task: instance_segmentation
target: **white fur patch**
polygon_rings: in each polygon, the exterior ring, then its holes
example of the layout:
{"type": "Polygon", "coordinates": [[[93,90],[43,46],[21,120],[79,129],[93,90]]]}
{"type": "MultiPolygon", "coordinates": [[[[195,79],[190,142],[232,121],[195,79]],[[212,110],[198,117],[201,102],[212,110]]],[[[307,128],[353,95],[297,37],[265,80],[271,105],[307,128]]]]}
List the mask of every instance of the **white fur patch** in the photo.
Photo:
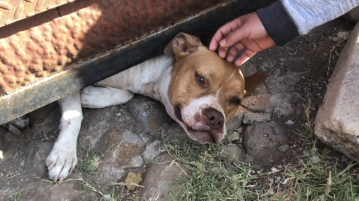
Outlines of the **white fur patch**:
{"type": "Polygon", "coordinates": [[[189,126],[193,128],[191,129],[197,130],[202,128],[205,127],[204,122],[198,121],[197,117],[203,115],[203,111],[208,108],[212,108],[215,109],[223,115],[223,116],[225,120],[225,115],[223,109],[219,103],[219,101],[217,97],[211,96],[207,96],[192,100],[189,105],[183,108],[182,109],[182,118],[185,123],[189,126]]]}
{"type": "Polygon", "coordinates": [[[115,105],[123,104],[129,101],[134,96],[133,93],[129,92],[130,91],[115,88],[107,87],[106,88],[102,87],[96,87],[91,86],[84,88],[81,92],[81,103],[83,107],[92,108],[102,108],[110,106],[115,105]]]}
{"type": "Polygon", "coordinates": [[[77,144],[77,138],[80,130],[82,119],[83,118],[80,100],[80,96],[79,92],[74,93],[58,101],[62,110],[62,117],[60,121],[60,132],[57,141],[56,141],[52,150],[46,160],[46,164],[49,169],[49,177],[55,181],[58,180],[57,179],[61,181],[67,177],[75,167],[77,163],[77,156],[76,152],[77,144]]]}
{"type": "Polygon", "coordinates": [[[133,93],[138,93],[142,94],[155,93],[153,97],[163,102],[169,114],[174,117],[173,107],[170,106],[167,94],[168,85],[171,78],[170,73],[173,58],[168,56],[162,55],[147,61],[97,83],[98,86],[106,86],[106,88],[100,87],[87,87],[81,91],[81,100],[80,97],[80,92],[76,92],[58,101],[62,110],[62,117],[60,121],[60,134],[50,154],[45,161],[49,169],[49,177],[54,180],[59,180],[61,181],[67,177],[75,167],[77,163],[77,139],[80,129],[83,116],[82,114],[81,103],[84,107],[95,108],[102,108],[112,105],[116,105],[125,103],[133,97],[133,93]]]}

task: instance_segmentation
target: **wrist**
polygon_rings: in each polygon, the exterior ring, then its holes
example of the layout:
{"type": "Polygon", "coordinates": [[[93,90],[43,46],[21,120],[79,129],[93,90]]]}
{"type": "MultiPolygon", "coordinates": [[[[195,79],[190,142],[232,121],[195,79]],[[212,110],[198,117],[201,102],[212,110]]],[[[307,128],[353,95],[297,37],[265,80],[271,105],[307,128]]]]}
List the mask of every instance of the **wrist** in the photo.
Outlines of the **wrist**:
{"type": "Polygon", "coordinates": [[[297,28],[295,24],[289,15],[284,8],[281,2],[279,1],[276,2],[270,6],[262,9],[259,9],[257,12],[260,19],[269,36],[271,37],[276,44],[277,45],[282,46],[289,42],[290,41],[295,37],[299,35],[297,28]]]}

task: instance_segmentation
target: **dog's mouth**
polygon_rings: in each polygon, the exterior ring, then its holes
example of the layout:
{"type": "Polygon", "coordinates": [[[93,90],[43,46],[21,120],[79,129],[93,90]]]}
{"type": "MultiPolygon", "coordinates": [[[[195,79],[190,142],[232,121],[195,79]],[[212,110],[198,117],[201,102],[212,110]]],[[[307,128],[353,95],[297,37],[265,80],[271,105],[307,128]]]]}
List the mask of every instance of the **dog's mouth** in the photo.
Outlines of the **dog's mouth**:
{"type": "Polygon", "coordinates": [[[175,107],[175,115],[178,120],[185,125],[185,128],[184,128],[192,139],[199,141],[201,143],[218,143],[221,141],[223,134],[223,126],[219,128],[213,129],[212,130],[209,126],[206,128],[198,128],[190,126],[183,121],[182,114],[180,107],[176,106],[178,107],[175,107]]]}
{"type": "Polygon", "coordinates": [[[200,141],[202,143],[215,143],[215,139],[214,138],[210,133],[210,131],[201,130],[197,130],[192,128],[187,125],[187,131],[196,137],[198,141],[200,141]]]}

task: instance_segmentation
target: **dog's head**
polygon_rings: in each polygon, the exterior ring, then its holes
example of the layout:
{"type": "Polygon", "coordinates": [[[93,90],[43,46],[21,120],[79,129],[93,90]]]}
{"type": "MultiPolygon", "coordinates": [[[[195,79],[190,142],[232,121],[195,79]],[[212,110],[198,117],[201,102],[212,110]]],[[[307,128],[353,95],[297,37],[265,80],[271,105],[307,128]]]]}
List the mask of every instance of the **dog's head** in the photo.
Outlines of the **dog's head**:
{"type": "Polygon", "coordinates": [[[164,54],[175,57],[174,65],[171,74],[171,79],[168,90],[168,96],[175,113],[175,119],[185,130],[189,137],[202,143],[219,143],[223,138],[226,131],[225,124],[235,113],[240,105],[244,96],[254,90],[265,78],[265,72],[262,71],[248,78],[244,78],[239,68],[232,63],[222,59],[214,52],[208,50],[205,46],[201,45],[197,37],[182,33],[180,33],[165,47],[164,54]]]}

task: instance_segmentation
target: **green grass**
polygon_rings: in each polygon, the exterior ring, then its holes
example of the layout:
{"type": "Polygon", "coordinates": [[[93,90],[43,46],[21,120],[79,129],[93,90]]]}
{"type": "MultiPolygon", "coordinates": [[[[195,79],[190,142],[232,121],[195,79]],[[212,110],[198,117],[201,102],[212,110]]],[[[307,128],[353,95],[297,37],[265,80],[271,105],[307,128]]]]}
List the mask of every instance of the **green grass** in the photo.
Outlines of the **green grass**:
{"type": "Polygon", "coordinates": [[[19,201],[21,193],[20,191],[18,192],[14,195],[13,199],[10,200],[12,201],[19,201]]]}
{"type": "Polygon", "coordinates": [[[314,134],[313,126],[310,122],[310,114],[311,100],[309,96],[306,101],[302,98],[306,103],[304,105],[304,115],[307,122],[306,126],[297,134],[301,137],[301,140],[306,142],[312,147],[307,154],[301,156],[297,156],[299,164],[297,167],[288,167],[283,173],[290,181],[292,185],[291,187],[282,193],[280,197],[271,200],[296,200],[300,201],[304,200],[327,201],[333,200],[334,201],[359,201],[359,179],[356,170],[359,167],[353,162],[349,163],[345,168],[340,169],[338,166],[337,158],[329,156],[331,150],[320,151],[315,147],[317,140],[314,134]]]}
{"type": "Polygon", "coordinates": [[[174,161],[179,163],[193,172],[182,180],[178,179],[175,183],[179,185],[179,189],[175,191],[169,189],[172,200],[238,200],[252,199],[256,197],[256,194],[249,183],[256,177],[250,174],[255,166],[244,163],[239,164],[221,161],[218,150],[217,150],[220,145],[205,145],[199,144],[191,140],[183,140],[179,141],[166,142],[167,151],[172,155],[174,161]]]}
{"type": "Polygon", "coordinates": [[[290,182],[292,186],[287,190],[282,192],[282,196],[279,198],[270,199],[273,200],[296,200],[300,201],[309,200],[324,201],[328,200],[347,201],[359,201],[359,181],[357,175],[353,173],[355,164],[351,163],[343,169],[339,169],[336,161],[331,157],[325,155],[328,153],[320,154],[316,151],[315,145],[311,149],[309,154],[298,157],[300,166],[298,167],[292,167],[283,172],[283,173],[290,182]],[[317,158],[321,159],[318,162],[317,158]]]}
{"type": "Polygon", "coordinates": [[[120,194],[118,194],[117,196],[115,187],[113,187],[111,192],[110,195],[110,199],[105,199],[103,200],[110,201],[120,201],[124,190],[125,186],[123,186],[120,194]]]}
{"type": "MultiPolygon", "coordinates": [[[[261,180],[272,173],[264,173],[257,175],[253,174],[257,168],[251,164],[243,163],[237,163],[222,159],[218,150],[219,146],[230,143],[227,136],[220,145],[203,145],[191,140],[175,140],[170,142],[165,141],[166,150],[172,157],[172,161],[171,165],[179,164],[191,170],[192,173],[181,179],[177,178],[173,183],[179,187],[175,190],[167,187],[171,196],[172,200],[196,201],[207,200],[211,201],[234,200],[269,200],[312,201],[359,201],[359,175],[358,166],[354,163],[350,163],[345,167],[339,167],[338,162],[339,158],[330,156],[330,149],[319,150],[315,147],[317,140],[314,134],[313,126],[310,121],[310,113],[311,101],[308,97],[304,106],[304,117],[308,123],[297,134],[302,142],[311,149],[306,154],[297,156],[297,163],[287,165],[284,170],[281,170],[281,178],[289,180],[284,188],[278,188],[280,184],[275,184],[269,187],[277,196],[273,198],[266,190],[268,186],[264,185],[263,189],[255,188],[257,182],[268,182],[261,180]]],[[[80,169],[88,176],[94,173],[99,167],[99,165],[106,152],[96,152],[85,148],[86,153],[86,157],[80,161],[77,167],[80,169]]],[[[114,187],[105,199],[103,192],[97,190],[85,181],[82,181],[85,191],[92,191],[98,193],[105,200],[110,197],[110,201],[119,201],[128,198],[131,194],[122,185],[122,189],[117,194],[114,187]]],[[[135,200],[146,200],[136,196],[135,200]]]]}
{"type": "MultiPolygon", "coordinates": [[[[256,182],[268,182],[261,180],[266,176],[272,174],[263,172],[260,176],[253,174],[257,167],[246,163],[235,163],[221,158],[218,150],[219,146],[230,143],[227,135],[221,144],[217,145],[203,145],[191,140],[176,140],[169,142],[165,140],[166,151],[172,156],[172,161],[171,165],[180,164],[193,172],[182,179],[176,179],[172,184],[177,184],[178,188],[174,190],[168,187],[169,192],[172,200],[196,201],[207,200],[212,201],[235,200],[264,200],[317,201],[359,201],[359,176],[358,165],[352,162],[345,167],[338,166],[339,158],[330,156],[330,149],[320,150],[315,147],[317,140],[314,134],[313,126],[310,121],[310,113],[311,101],[308,97],[304,106],[304,114],[307,124],[296,134],[300,136],[300,140],[310,148],[306,154],[297,156],[297,164],[287,164],[284,170],[280,170],[282,180],[287,178],[288,182],[282,189],[277,186],[270,186],[270,190],[274,190],[276,197],[272,199],[267,190],[268,186],[255,189],[256,182]]],[[[88,176],[92,175],[99,167],[101,161],[107,152],[97,152],[86,148],[86,157],[76,166],[88,176]]],[[[102,200],[118,201],[127,199],[132,194],[126,190],[124,184],[118,192],[114,187],[107,195],[80,178],[75,180],[81,182],[85,192],[94,192],[100,195],[102,200]]],[[[20,196],[20,192],[13,197],[12,201],[17,201],[20,196]]],[[[137,196],[134,200],[146,200],[137,196]]],[[[93,200],[90,195],[84,200],[93,200]]]]}
{"type": "MultiPolygon", "coordinates": [[[[190,140],[166,142],[166,146],[167,150],[173,158],[174,162],[179,163],[193,172],[182,180],[179,179],[175,182],[179,187],[176,191],[169,189],[172,200],[184,200],[188,201],[201,200],[256,200],[259,198],[265,198],[269,199],[270,196],[265,196],[262,190],[253,188],[256,177],[250,173],[256,168],[249,164],[244,163],[238,164],[221,161],[217,148],[221,145],[202,145],[190,140]],[[215,169],[215,171],[209,171],[209,169],[215,169]]],[[[287,178],[289,187],[277,194],[277,198],[272,198],[269,200],[326,201],[359,201],[359,182],[358,175],[355,171],[358,165],[351,163],[341,170],[338,166],[337,159],[329,156],[329,151],[325,151],[321,153],[315,148],[316,140],[312,141],[313,128],[304,128],[301,134],[312,146],[306,155],[298,156],[298,164],[288,166],[282,173],[282,178],[287,178]]]]}
{"type": "Polygon", "coordinates": [[[296,156],[298,160],[297,164],[287,165],[285,169],[281,171],[281,177],[289,180],[285,188],[269,187],[274,191],[277,196],[273,198],[261,189],[254,189],[255,182],[260,181],[255,179],[269,173],[263,173],[260,175],[251,175],[252,171],[257,168],[252,165],[244,163],[238,164],[226,161],[222,161],[217,150],[219,146],[225,144],[229,143],[226,137],[220,145],[202,145],[190,140],[165,142],[167,151],[172,157],[173,162],[179,163],[193,172],[183,179],[177,179],[175,183],[179,186],[177,190],[168,189],[170,193],[172,200],[183,200],[187,201],[204,200],[268,200],[315,201],[359,201],[359,181],[358,166],[354,163],[349,163],[345,168],[337,166],[339,158],[330,156],[330,149],[319,150],[315,147],[317,140],[314,134],[313,126],[310,121],[310,116],[311,100],[308,95],[308,99],[304,100],[304,117],[307,123],[297,134],[300,135],[301,140],[306,146],[311,147],[305,155],[296,156]],[[215,169],[215,171],[210,171],[209,169],[215,169]]]}
{"type": "Polygon", "coordinates": [[[99,170],[99,166],[106,153],[107,153],[112,146],[110,146],[108,150],[104,152],[97,152],[88,148],[84,148],[84,151],[86,151],[86,155],[84,159],[80,160],[76,166],[76,168],[77,168],[83,172],[88,177],[92,175],[96,170],[99,170]]]}

